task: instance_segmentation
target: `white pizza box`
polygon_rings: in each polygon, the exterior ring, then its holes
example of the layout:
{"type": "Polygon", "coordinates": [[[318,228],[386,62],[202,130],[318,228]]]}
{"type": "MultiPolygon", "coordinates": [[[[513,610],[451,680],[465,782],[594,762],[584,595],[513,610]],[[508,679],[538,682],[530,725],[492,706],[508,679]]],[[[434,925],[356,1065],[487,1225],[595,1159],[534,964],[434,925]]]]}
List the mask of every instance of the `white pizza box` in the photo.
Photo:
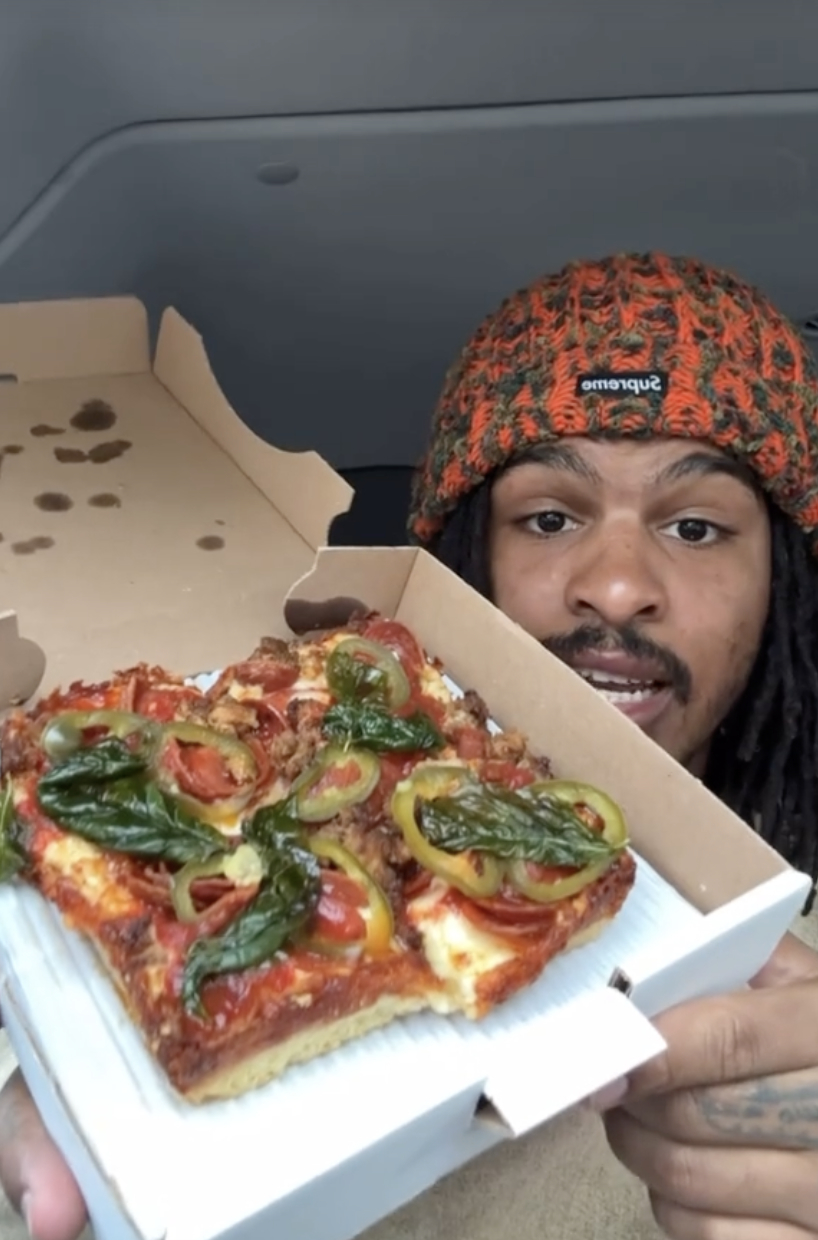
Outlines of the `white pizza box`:
{"type": "Polygon", "coordinates": [[[0,892],[0,1009],[31,1089],[87,1198],[97,1240],[267,1240],[348,1240],[492,1144],[523,1134],[662,1050],[649,1017],[680,1000],[741,985],[762,965],[799,911],[809,884],[570,671],[428,555],[413,549],[326,549],[330,520],[349,504],[350,490],[317,455],[282,453],[260,441],[232,412],[215,381],[198,335],[172,310],[164,315],[152,359],[144,309],[132,299],[0,306],[0,566],[0,707],[80,676],[88,681],[144,658],[195,675],[242,656],[265,633],[286,635],[314,603],[312,620],[348,610],[350,598],[404,621],[442,662],[456,686],[477,689],[500,725],[520,727],[560,774],[595,783],[622,803],[640,864],[637,884],[618,919],[598,941],[554,962],[537,984],[479,1024],[422,1014],[371,1034],[241,1099],[193,1107],[177,1099],[149,1058],[87,946],[33,892],[6,885],[0,892]]]}

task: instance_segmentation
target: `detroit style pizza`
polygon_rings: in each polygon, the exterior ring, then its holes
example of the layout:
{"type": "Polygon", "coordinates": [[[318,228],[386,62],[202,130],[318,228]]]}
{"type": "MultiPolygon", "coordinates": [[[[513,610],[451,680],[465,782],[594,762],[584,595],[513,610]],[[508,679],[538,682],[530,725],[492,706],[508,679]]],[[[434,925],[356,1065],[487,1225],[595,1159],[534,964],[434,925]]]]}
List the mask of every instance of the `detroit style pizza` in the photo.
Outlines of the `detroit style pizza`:
{"type": "Polygon", "coordinates": [[[600,931],[619,911],[635,880],[622,814],[602,791],[553,778],[547,760],[533,755],[521,734],[490,728],[485,707],[475,694],[453,695],[437,662],[426,654],[405,625],[368,614],[339,629],[289,642],[270,638],[205,689],[159,668],[140,665],[93,686],[78,682],[8,716],[1,729],[0,878],[32,885],[91,942],[151,1053],[176,1091],[192,1102],[238,1095],[405,1014],[427,1009],[479,1019],[536,979],[554,957],[600,931]]]}

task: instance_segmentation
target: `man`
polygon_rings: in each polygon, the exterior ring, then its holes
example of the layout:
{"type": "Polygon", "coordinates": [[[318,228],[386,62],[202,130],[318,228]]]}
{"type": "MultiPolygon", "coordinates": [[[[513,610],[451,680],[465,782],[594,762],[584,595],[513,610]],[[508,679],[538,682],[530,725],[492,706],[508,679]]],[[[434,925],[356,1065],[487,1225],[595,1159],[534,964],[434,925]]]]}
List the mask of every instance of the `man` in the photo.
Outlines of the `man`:
{"type": "MultiPolygon", "coordinates": [[[[413,535],[581,674],[717,793],[793,863],[818,875],[818,567],[818,375],[797,333],[755,289],[699,263],[652,254],[573,265],[509,299],[483,323],[446,378],[426,462],[416,480],[411,524],[413,535]]],[[[649,1189],[655,1217],[677,1240],[800,1240],[818,1236],[818,956],[788,939],[749,990],[723,999],[686,1004],[658,1020],[669,1051],[598,1101],[613,1152],[649,1189]]],[[[81,1225],[82,1205],[16,1077],[0,1104],[0,1175],[13,1200],[27,1202],[30,1231],[41,1240],[70,1240],[81,1225]]],[[[524,1188],[532,1202],[555,1191],[533,1175],[524,1188]]],[[[548,1234],[566,1240],[565,1221],[555,1217],[548,1234]]],[[[495,1181],[488,1196],[504,1197],[495,1181]]]]}

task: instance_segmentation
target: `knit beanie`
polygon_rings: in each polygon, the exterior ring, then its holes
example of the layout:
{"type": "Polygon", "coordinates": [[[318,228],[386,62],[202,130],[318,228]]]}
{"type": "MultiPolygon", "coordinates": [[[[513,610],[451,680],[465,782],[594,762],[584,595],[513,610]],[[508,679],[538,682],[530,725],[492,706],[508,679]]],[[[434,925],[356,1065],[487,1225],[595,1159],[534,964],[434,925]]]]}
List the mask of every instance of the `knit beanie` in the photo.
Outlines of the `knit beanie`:
{"type": "Polygon", "coordinates": [[[449,371],[434,416],[429,450],[414,481],[410,534],[417,543],[429,544],[462,497],[526,448],[570,436],[643,439],[662,436],[696,440],[731,453],[747,465],[776,504],[805,531],[818,554],[818,371],[809,349],[796,330],[759,291],[729,273],[688,258],[646,252],[573,263],[509,297],[485,319],[449,371]]]}

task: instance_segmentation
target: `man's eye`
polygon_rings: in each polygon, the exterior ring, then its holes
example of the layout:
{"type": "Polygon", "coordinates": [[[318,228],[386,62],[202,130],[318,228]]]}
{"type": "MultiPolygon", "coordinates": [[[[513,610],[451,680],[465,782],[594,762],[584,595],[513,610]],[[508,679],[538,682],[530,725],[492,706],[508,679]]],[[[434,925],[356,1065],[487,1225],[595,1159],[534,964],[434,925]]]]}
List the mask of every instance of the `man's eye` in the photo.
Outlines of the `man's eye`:
{"type": "Polygon", "coordinates": [[[717,541],[725,533],[720,527],[711,522],[697,518],[683,518],[664,527],[665,532],[681,541],[691,544],[708,544],[717,541]]]}
{"type": "Polygon", "coordinates": [[[524,523],[525,528],[535,533],[548,536],[559,534],[577,527],[577,522],[573,520],[564,513],[557,510],[548,510],[534,515],[526,519],[524,523]]]}

